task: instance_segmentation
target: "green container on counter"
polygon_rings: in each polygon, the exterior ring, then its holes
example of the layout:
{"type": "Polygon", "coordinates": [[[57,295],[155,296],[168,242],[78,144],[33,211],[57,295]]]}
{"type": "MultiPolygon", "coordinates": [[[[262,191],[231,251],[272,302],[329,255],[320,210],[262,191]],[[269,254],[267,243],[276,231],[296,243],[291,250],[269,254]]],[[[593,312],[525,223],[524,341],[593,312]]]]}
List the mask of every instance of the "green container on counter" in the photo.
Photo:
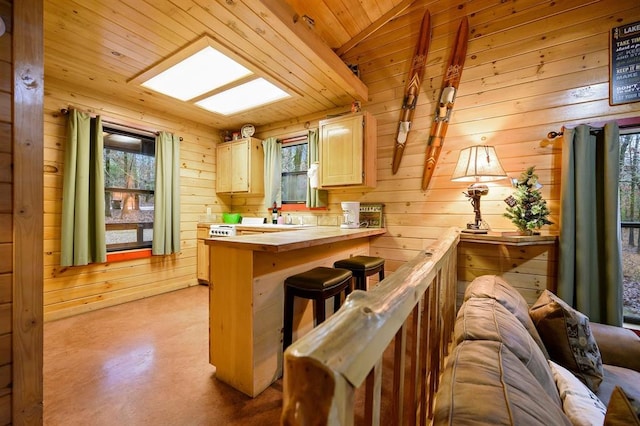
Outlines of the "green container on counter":
{"type": "Polygon", "coordinates": [[[223,219],[223,223],[230,224],[236,224],[241,222],[241,215],[238,213],[223,213],[222,215],[223,219]]]}

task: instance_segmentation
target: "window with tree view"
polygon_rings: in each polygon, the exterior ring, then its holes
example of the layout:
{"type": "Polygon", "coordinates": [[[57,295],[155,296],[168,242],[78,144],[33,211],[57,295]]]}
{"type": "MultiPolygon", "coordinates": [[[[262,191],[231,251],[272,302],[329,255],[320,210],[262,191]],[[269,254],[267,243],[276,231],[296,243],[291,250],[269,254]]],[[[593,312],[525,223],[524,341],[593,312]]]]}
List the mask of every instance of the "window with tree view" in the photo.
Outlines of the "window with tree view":
{"type": "Polygon", "coordinates": [[[623,279],[623,312],[624,320],[629,323],[640,324],[640,180],[640,129],[635,128],[630,131],[621,130],[620,141],[620,205],[622,245],[623,279]]]}
{"type": "Polygon", "coordinates": [[[282,148],[281,152],[282,162],[282,178],[281,182],[282,200],[282,204],[302,204],[306,203],[307,187],[308,149],[308,140],[306,135],[285,140],[282,141],[282,148]]]}
{"type": "Polygon", "coordinates": [[[155,138],[104,126],[104,151],[105,207],[106,239],[108,252],[151,247],[153,232],[155,176],[155,138]]]}

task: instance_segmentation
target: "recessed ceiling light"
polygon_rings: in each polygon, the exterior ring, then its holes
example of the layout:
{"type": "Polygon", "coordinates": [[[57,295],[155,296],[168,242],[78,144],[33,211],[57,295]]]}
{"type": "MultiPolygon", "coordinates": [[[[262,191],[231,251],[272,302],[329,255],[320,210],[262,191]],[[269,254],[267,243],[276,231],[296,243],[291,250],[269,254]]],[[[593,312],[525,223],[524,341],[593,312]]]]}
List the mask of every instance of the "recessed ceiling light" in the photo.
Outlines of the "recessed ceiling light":
{"type": "Polygon", "coordinates": [[[183,101],[189,100],[214,90],[232,82],[253,74],[250,70],[210,46],[208,46],[143,83],[143,86],[183,101]]]}
{"type": "Polygon", "coordinates": [[[207,110],[224,115],[229,115],[250,109],[290,97],[288,93],[262,78],[256,79],[234,87],[222,92],[197,102],[195,104],[207,110]]]}

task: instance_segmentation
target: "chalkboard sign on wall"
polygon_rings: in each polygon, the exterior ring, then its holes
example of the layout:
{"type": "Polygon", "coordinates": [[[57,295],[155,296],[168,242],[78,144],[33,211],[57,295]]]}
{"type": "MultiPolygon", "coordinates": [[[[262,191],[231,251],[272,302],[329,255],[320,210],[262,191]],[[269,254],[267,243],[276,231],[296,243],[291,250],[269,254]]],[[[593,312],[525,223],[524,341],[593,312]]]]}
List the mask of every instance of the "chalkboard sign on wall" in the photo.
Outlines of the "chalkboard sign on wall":
{"type": "Polygon", "coordinates": [[[610,105],[620,104],[640,101],[640,21],[635,23],[623,25],[612,29],[610,51],[610,105]]]}

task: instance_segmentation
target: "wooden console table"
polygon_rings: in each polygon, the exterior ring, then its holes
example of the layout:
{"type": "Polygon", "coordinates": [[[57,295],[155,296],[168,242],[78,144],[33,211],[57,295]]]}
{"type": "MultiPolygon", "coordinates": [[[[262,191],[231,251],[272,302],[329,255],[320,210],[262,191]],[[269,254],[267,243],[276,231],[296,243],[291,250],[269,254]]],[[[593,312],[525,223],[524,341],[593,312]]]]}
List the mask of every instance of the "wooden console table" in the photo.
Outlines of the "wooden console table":
{"type": "Polygon", "coordinates": [[[545,288],[555,292],[557,284],[557,255],[558,251],[557,236],[548,234],[528,236],[508,235],[491,232],[487,234],[477,234],[461,233],[458,249],[458,306],[460,306],[466,286],[476,277],[487,274],[500,275],[520,292],[531,306],[545,288]]]}

